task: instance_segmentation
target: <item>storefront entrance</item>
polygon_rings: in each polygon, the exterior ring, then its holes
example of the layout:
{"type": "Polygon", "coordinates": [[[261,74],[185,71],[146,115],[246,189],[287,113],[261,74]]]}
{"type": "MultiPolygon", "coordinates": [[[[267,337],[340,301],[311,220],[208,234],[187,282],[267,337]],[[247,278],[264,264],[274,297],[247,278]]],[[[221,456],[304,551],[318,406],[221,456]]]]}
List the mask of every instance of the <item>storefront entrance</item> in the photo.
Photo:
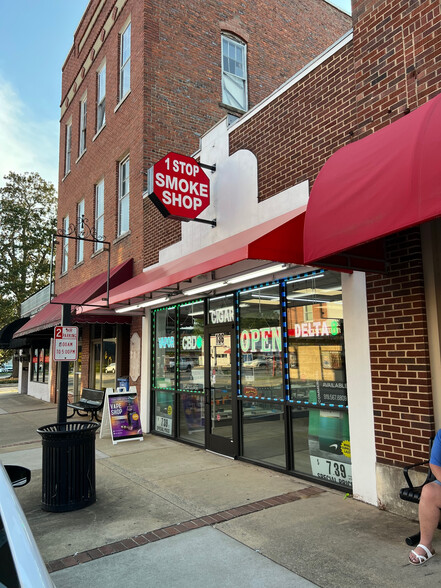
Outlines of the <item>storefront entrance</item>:
{"type": "Polygon", "coordinates": [[[236,383],[236,358],[235,331],[233,325],[224,324],[205,327],[206,355],[205,363],[206,367],[205,380],[206,384],[205,411],[206,435],[206,449],[234,458],[238,455],[238,431],[236,383]]]}

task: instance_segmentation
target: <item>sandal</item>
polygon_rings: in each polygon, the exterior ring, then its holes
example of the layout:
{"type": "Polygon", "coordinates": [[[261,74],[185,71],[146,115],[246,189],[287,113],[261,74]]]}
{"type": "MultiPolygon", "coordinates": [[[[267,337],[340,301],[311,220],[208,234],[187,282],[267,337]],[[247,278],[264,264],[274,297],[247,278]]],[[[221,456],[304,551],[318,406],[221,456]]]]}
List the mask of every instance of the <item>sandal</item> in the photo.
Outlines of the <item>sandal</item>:
{"type": "Polygon", "coordinates": [[[409,555],[409,560],[410,564],[417,566],[424,564],[429,559],[435,555],[435,551],[431,552],[427,547],[421,544],[419,544],[416,546],[421,548],[425,551],[426,555],[422,555],[417,553],[413,550],[411,552],[417,559],[418,557],[418,562],[415,562],[411,560],[410,556],[409,555]]]}

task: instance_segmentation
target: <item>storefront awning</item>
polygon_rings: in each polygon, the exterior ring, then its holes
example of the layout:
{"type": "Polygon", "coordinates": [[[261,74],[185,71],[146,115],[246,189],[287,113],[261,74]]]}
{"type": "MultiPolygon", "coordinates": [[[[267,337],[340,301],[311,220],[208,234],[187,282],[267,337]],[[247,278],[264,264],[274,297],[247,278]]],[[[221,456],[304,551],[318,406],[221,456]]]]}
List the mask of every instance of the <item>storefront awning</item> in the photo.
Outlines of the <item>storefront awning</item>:
{"type": "MultiPolygon", "coordinates": [[[[199,250],[170,262],[153,268],[135,277],[111,291],[109,303],[111,307],[129,301],[136,301],[148,294],[191,279],[197,276],[246,260],[262,260],[275,262],[303,264],[303,232],[304,216],[306,207],[301,207],[199,250]]],[[[94,299],[93,303],[100,304],[100,299],[94,299]]],[[[84,314],[95,311],[87,309],[84,314]]]]}
{"type": "Polygon", "coordinates": [[[11,340],[15,332],[30,320],[27,316],[26,318],[21,318],[17,319],[6,325],[0,329],[0,349],[10,349],[11,340]]]}
{"type": "MultiPolygon", "coordinates": [[[[30,319],[28,323],[15,332],[14,338],[20,337],[59,325],[61,321],[62,304],[70,304],[77,307],[81,307],[84,303],[89,303],[90,299],[97,296],[101,299],[107,288],[107,272],[104,272],[70,289],[55,297],[40,311],[30,319]]],[[[133,258],[128,261],[124,262],[113,268],[110,272],[110,288],[114,287],[131,278],[133,271],[133,258]]],[[[75,315],[72,315],[72,322],[84,322],[83,319],[76,321],[75,315]]],[[[89,322],[99,322],[93,320],[89,322]]]]}
{"type": "Polygon", "coordinates": [[[344,147],[331,156],[320,172],[312,189],[305,218],[304,241],[305,263],[309,264],[372,271],[384,271],[385,264],[381,238],[441,216],[441,167],[439,163],[439,155],[441,147],[441,94],[399,120],[365,138],[344,147]]]}

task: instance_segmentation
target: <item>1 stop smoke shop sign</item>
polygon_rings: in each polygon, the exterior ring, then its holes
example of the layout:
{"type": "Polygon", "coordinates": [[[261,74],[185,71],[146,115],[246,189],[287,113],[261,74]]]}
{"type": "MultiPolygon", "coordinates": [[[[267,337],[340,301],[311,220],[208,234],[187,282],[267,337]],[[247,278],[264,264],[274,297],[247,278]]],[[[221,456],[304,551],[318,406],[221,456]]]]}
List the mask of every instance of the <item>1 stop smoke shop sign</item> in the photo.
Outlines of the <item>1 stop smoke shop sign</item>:
{"type": "Polygon", "coordinates": [[[149,197],[164,216],[187,221],[194,219],[210,205],[210,180],[195,159],[181,154],[171,152],[158,161],[149,171],[149,197]]]}

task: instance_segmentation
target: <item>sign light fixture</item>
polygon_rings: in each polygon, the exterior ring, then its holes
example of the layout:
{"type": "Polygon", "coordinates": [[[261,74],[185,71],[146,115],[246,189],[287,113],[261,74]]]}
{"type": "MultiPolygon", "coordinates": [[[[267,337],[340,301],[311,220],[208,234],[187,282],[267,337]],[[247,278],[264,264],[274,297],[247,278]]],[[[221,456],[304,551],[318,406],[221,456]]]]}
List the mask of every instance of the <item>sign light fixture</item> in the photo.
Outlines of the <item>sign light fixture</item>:
{"type": "Polygon", "coordinates": [[[163,298],[151,299],[141,303],[126,307],[114,310],[117,313],[124,313],[152,306],[161,304],[170,301],[169,297],[161,297],[163,298]]]}

